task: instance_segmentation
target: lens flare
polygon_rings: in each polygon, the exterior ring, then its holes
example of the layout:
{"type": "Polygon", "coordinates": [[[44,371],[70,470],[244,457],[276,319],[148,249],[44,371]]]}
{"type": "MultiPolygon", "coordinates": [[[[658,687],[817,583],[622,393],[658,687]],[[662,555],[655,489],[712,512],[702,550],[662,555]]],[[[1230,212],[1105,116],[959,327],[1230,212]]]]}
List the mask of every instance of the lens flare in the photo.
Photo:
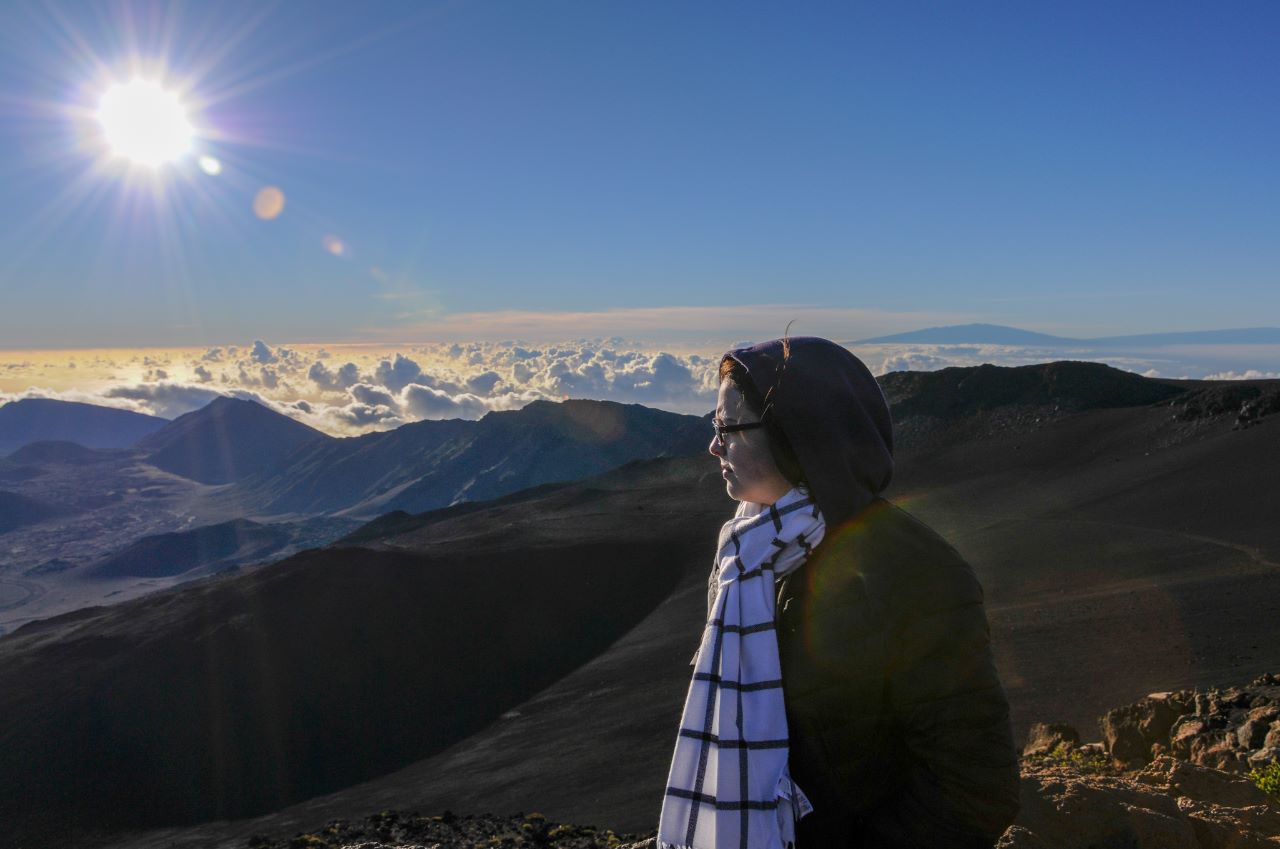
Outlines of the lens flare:
{"type": "Polygon", "coordinates": [[[280,189],[274,186],[266,186],[259,190],[253,201],[253,212],[262,220],[272,220],[279,216],[283,211],[285,204],[285,195],[280,189]]]}
{"type": "Polygon", "coordinates": [[[128,83],[112,85],[103,95],[100,101],[97,116],[109,148],[116,154],[143,165],[155,167],[178,158],[190,150],[194,132],[184,107],[176,94],[151,81],[136,79],[128,83]]]}
{"type": "Polygon", "coordinates": [[[222,164],[217,158],[207,155],[199,157],[198,162],[200,168],[208,175],[216,176],[222,173],[222,164]]]}
{"type": "Polygon", "coordinates": [[[342,257],[346,252],[346,245],[341,239],[331,234],[325,236],[323,240],[323,245],[326,251],[335,256],[342,257]]]}

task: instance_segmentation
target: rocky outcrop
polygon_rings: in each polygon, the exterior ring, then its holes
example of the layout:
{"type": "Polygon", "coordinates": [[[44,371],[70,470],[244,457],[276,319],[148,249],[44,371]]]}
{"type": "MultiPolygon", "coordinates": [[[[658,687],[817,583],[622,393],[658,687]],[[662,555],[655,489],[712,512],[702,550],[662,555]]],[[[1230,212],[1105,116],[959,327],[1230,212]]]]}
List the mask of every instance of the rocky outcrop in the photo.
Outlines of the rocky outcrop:
{"type": "Polygon", "coordinates": [[[1258,677],[1247,686],[1204,690],[1189,690],[1152,694],[1135,703],[1109,711],[1099,720],[1104,744],[1118,766],[1135,769],[1165,754],[1200,765],[1235,773],[1245,773],[1280,757],[1280,673],[1258,677]]]}
{"type": "Polygon", "coordinates": [[[1280,753],[1280,675],[1263,675],[1244,687],[1154,693],[1133,704],[1111,710],[1099,719],[1103,742],[1081,744],[1074,728],[1059,724],[1037,724],[1031,729],[1024,752],[1020,815],[1001,839],[998,849],[1099,849],[1106,846],[1134,849],[1280,849],[1280,798],[1270,795],[1244,774],[1267,765],[1280,753]]]}
{"type": "Polygon", "coordinates": [[[1022,776],[1022,808],[1017,819],[997,844],[998,849],[1099,849],[1103,847],[1142,849],[1278,849],[1280,845],[1280,808],[1249,780],[1220,771],[1161,756],[1132,776],[1087,775],[1072,767],[1024,765],[1022,776]]]}
{"type": "Polygon", "coordinates": [[[1258,423],[1267,416],[1280,411],[1280,387],[1271,382],[1262,384],[1227,381],[1194,390],[1169,402],[1177,411],[1173,416],[1181,422],[1235,415],[1233,428],[1242,429],[1258,423]]]}

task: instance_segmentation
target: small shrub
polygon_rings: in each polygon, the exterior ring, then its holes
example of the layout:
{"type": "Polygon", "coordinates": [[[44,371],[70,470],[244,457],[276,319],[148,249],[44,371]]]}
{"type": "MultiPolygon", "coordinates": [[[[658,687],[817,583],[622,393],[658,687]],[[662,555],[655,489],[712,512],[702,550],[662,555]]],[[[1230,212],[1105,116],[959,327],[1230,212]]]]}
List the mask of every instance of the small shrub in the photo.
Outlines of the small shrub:
{"type": "Polygon", "coordinates": [[[1258,788],[1280,803],[1280,760],[1272,760],[1266,767],[1252,769],[1248,775],[1258,788]]]}
{"type": "Polygon", "coordinates": [[[328,841],[316,834],[312,833],[308,833],[295,836],[290,841],[290,849],[327,849],[331,845],[328,841]]]}
{"type": "Polygon", "coordinates": [[[1094,752],[1087,753],[1071,746],[1064,742],[1060,742],[1051,752],[1038,759],[1041,766],[1059,766],[1070,767],[1084,774],[1115,774],[1117,771],[1110,759],[1104,753],[1094,752]]]}

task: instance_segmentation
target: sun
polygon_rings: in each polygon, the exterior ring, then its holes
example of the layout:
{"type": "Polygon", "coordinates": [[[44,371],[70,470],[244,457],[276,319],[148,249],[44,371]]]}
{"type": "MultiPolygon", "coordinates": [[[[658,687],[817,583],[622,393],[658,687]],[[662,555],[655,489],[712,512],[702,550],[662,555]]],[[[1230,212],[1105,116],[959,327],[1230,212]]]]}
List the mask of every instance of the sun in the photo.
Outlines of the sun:
{"type": "Polygon", "coordinates": [[[102,95],[97,113],[106,141],[113,153],[140,164],[155,167],[179,158],[191,149],[194,133],[185,108],[176,93],[166,90],[155,82],[139,79],[126,83],[113,85],[102,95]]]}

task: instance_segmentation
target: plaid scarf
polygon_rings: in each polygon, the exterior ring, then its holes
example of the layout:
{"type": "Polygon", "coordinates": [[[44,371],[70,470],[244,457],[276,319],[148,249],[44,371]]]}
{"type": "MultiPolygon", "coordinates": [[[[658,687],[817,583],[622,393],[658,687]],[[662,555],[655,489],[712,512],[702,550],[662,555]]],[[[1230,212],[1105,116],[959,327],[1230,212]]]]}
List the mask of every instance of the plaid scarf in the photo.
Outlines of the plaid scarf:
{"type": "Polygon", "coordinates": [[[799,567],[822,538],[825,526],[821,512],[806,490],[794,488],[771,506],[741,502],[735,515],[721,530],[716,565],[718,591],[702,638],[674,752],[659,825],[658,846],[664,849],[771,849],[794,845],[794,821],[808,812],[808,804],[791,781],[787,770],[788,736],[775,625],[775,579],[799,567]]]}

